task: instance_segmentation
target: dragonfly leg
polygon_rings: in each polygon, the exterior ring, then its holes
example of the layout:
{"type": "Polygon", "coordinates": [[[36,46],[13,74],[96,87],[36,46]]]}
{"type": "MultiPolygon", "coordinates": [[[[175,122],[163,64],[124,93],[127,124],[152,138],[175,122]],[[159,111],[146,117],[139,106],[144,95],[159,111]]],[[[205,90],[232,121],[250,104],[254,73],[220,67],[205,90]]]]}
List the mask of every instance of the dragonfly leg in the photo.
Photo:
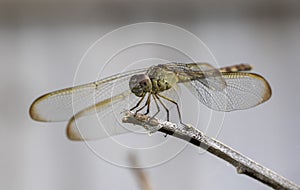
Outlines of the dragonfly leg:
{"type": "Polygon", "coordinates": [[[181,124],[185,124],[182,122],[181,113],[177,102],[167,97],[160,94],[158,94],[156,95],[166,100],[171,102],[176,105],[178,113],[179,119],[181,124]]]}
{"type": "MultiPolygon", "coordinates": [[[[144,109],[148,104],[149,103],[151,102],[148,100],[149,99],[151,98],[149,98],[150,94],[149,93],[146,103],[142,106],[142,107],[135,111],[137,112],[134,113],[137,113],[144,109]]],[[[148,114],[147,111],[145,115],[148,114]]]]}
{"type": "Polygon", "coordinates": [[[154,95],[164,108],[166,110],[167,114],[167,121],[169,121],[169,111],[167,107],[161,100],[158,95],[159,94],[156,94],[154,95]]]}
{"type": "Polygon", "coordinates": [[[151,119],[155,117],[156,117],[156,115],[160,112],[160,108],[158,104],[157,99],[155,95],[153,95],[153,98],[155,102],[157,108],[157,112],[151,117],[151,119]]]}
{"type": "Polygon", "coordinates": [[[144,115],[147,115],[150,111],[150,103],[151,99],[151,95],[150,92],[147,98],[146,105],[147,103],[147,109],[144,115]]]}
{"type": "Polygon", "coordinates": [[[129,110],[131,111],[137,108],[138,106],[139,108],[139,106],[143,100],[145,96],[146,95],[142,96],[136,105],[129,110]]]}
{"type": "MultiPolygon", "coordinates": [[[[156,108],[157,106],[157,111],[150,119],[150,120],[156,116],[160,111],[160,108],[157,101],[157,98],[154,94],[153,96],[154,101],[155,99],[156,108]]],[[[163,136],[166,137],[167,137],[167,133],[163,136]]]]}

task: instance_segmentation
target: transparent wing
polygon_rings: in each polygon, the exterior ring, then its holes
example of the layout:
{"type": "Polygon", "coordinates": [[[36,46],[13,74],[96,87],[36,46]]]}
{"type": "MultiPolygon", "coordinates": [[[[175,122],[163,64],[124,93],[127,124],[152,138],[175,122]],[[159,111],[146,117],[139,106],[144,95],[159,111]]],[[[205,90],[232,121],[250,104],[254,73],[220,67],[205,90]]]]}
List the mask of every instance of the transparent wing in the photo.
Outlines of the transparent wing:
{"type": "Polygon", "coordinates": [[[222,90],[226,87],[226,83],[222,76],[222,74],[219,69],[217,69],[211,65],[207,63],[192,63],[186,64],[176,63],[173,63],[169,64],[165,64],[164,66],[165,68],[174,72],[177,74],[179,80],[178,82],[180,83],[189,81],[194,80],[200,81],[206,88],[213,90],[222,90]]]}
{"type": "Polygon", "coordinates": [[[73,116],[72,116],[67,125],[67,135],[69,139],[74,140],[90,140],[103,138],[119,134],[131,132],[125,128],[121,125],[120,118],[123,117],[119,114],[123,111],[130,106],[133,99],[138,99],[128,89],[109,98],[103,100],[82,110],[78,112],[73,116]]]}
{"type": "Polygon", "coordinates": [[[211,83],[215,80],[205,79],[210,81],[207,86],[207,83],[203,83],[202,79],[192,81],[184,83],[189,89],[198,99],[201,102],[208,107],[214,110],[219,111],[231,111],[245,109],[253,107],[264,102],[270,98],[271,94],[271,89],[268,83],[262,76],[255,74],[251,73],[233,72],[222,72],[222,77],[225,81],[226,85],[224,89],[216,90],[214,88],[210,88],[211,83]]]}
{"type": "MultiPolygon", "coordinates": [[[[64,89],[52,92],[44,95],[40,97],[34,101],[30,108],[30,116],[35,120],[47,122],[58,121],[65,121],[70,119],[73,115],[79,111],[89,107],[97,103],[97,102],[106,101],[105,105],[113,103],[116,101],[121,101],[121,98],[114,98],[110,100],[110,98],[116,95],[124,92],[129,89],[128,82],[131,76],[135,74],[143,73],[148,69],[140,69],[126,72],[121,74],[117,74],[113,76],[94,82],[82,85],[64,89]],[[115,92],[119,89],[123,89],[123,92],[115,92]]],[[[126,94],[123,94],[122,98],[124,99],[126,94]]],[[[99,103],[99,109],[101,106],[99,103]]]]}
{"type": "MultiPolygon", "coordinates": [[[[67,128],[67,135],[69,139],[78,141],[87,140],[93,140],[105,138],[120,134],[131,132],[134,133],[146,133],[141,127],[122,123],[122,112],[131,108],[139,101],[139,97],[137,97],[132,93],[129,90],[123,91],[121,85],[117,89],[115,89],[117,94],[111,98],[106,99],[99,102],[91,106],[80,111],[73,116],[69,121],[67,128]],[[117,91],[122,91],[120,93],[117,91]]],[[[179,100],[180,92],[177,85],[172,88],[164,92],[163,94],[175,100],[179,100]]],[[[153,99],[151,100],[150,107],[150,111],[149,115],[152,116],[157,112],[157,108],[153,99]]],[[[157,116],[159,118],[166,118],[166,112],[162,108],[157,116]]],[[[168,102],[165,102],[170,110],[175,106],[168,102]]],[[[145,109],[140,112],[143,113],[147,110],[145,109]]],[[[143,106],[145,101],[140,105],[143,106]]]]}

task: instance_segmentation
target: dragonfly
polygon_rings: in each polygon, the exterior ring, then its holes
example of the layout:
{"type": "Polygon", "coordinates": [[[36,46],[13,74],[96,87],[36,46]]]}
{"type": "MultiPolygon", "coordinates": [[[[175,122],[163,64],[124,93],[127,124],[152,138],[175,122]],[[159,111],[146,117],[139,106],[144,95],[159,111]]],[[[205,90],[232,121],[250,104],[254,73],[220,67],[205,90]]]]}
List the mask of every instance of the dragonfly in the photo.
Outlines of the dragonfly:
{"type": "MultiPolygon", "coordinates": [[[[127,107],[136,113],[145,111],[146,116],[150,111],[150,105],[154,102],[156,110],[152,117],[156,116],[161,110],[161,106],[165,111],[169,122],[169,109],[172,105],[176,107],[178,114],[179,120],[182,124],[182,119],[180,109],[177,101],[176,90],[179,89],[179,85],[184,85],[196,98],[200,102],[212,110],[226,112],[247,109],[258,105],[268,100],[272,94],[270,85],[265,78],[258,74],[249,72],[253,69],[250,64],[242,64],[224,67],[218,69],[207,63],[165,63],[145,68],[128,71],[111,76],[94,82],[54,91],[41,96],[34,101],[30,108],[30,114],[31,118],[37,121],[47,122],[68,121],[67,130],[67,135],[70,140],[87,140],[101,138],[103,137],[103,131],[96,135],[94,132],[83,136],[80,131],[76,128],[76,121],[90,115],[97,114],[100,121],[108,120],[110,121],[115,120],[108,116],[113,115],[114,110],[127,107]]],[[[124,133],[126,131],[119,129],[112,130],[113,126],[106,127],[112,135],[124,133]]],[[[83,130],[89,130],[83,126],[83,130]]]]}

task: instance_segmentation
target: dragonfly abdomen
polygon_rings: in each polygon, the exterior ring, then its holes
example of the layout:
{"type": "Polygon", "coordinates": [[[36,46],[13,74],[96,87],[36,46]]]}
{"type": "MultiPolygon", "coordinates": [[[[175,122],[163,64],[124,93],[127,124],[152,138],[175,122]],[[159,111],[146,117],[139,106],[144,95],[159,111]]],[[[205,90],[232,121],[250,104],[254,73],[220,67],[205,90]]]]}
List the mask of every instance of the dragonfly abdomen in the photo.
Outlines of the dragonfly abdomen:
{"type": "Polygon", "coordinates": [[[219,71],[222,72],[235,72],[244,71],[248,71],[252,70],[252,66],[248,64],[240,64],[238,65],[231,66],[220,68],[219,71]]]}

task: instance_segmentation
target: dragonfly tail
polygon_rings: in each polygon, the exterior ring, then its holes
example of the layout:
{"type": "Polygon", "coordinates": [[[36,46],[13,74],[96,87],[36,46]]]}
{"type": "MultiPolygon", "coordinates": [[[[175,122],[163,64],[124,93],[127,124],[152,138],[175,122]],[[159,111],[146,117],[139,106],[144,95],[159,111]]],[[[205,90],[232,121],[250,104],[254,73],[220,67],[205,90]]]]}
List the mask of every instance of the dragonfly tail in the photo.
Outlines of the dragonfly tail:
{"type": "Polygon", "coordinates": [[[252,66],[248,64],[238,64],[240,65],[236,65],[225,67],[220,68],[219,70],[221,73],[224,72],[233,72],[244,71],[248,71],[252,70],[252,66]]]}

